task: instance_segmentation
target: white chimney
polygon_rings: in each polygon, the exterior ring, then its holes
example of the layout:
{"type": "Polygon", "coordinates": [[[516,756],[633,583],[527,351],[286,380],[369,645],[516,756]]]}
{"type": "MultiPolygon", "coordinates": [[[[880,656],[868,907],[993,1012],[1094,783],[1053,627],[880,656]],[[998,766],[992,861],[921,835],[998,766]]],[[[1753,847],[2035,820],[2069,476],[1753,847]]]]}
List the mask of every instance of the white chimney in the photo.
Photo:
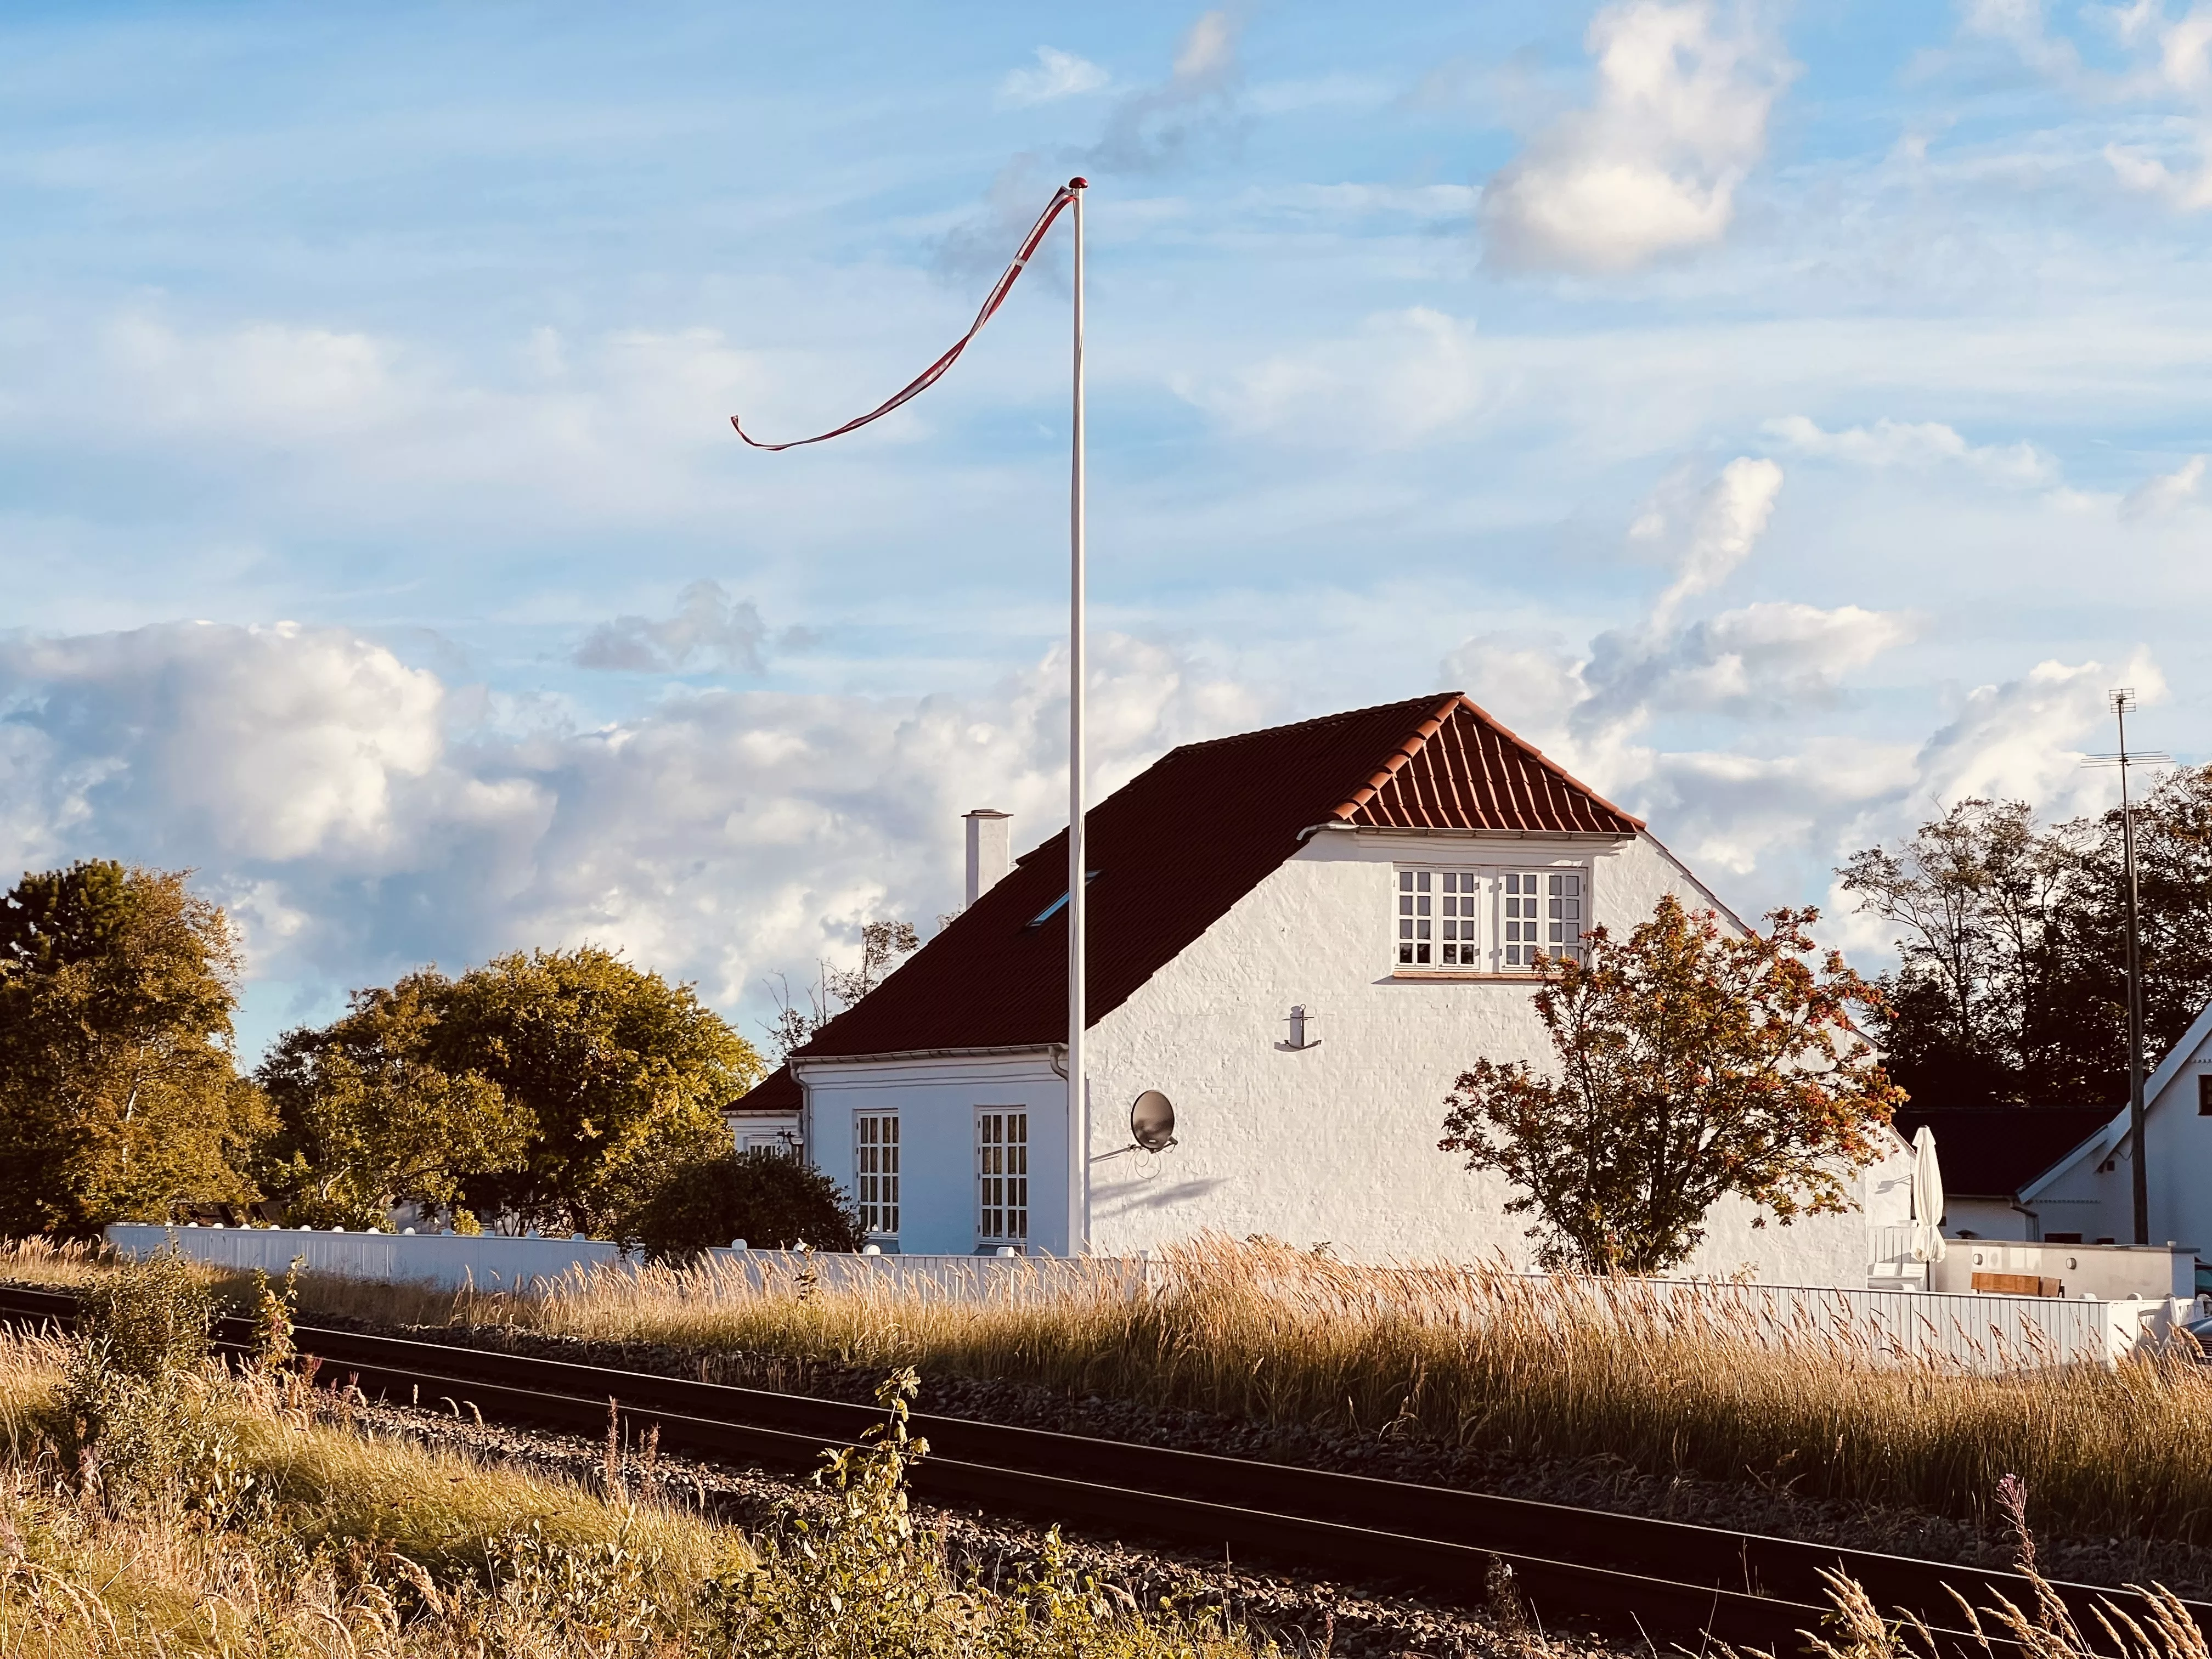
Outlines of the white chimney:
{"type": "Polygon", "coordinates": [[[970,906],[1006,874],[1009,866],[1009,814],[994,809],[976,809],[963,815],[966,830],[966,905],[970,906]]]}

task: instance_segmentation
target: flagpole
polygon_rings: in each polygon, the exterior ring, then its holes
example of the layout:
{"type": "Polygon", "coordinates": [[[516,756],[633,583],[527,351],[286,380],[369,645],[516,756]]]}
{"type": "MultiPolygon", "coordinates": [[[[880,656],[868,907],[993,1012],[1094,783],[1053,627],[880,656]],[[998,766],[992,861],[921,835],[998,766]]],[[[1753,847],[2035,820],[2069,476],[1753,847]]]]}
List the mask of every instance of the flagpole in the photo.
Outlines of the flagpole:
{"type": "Polygon", "coordinates": [[[1086,1029],[1085,935],[1087,875],[1085,836],[1085,667],[1086,619],[1084,192],[1088,182],[1079,177],[1071,180],[1073,249],[1073,379],[1070,510],[1070,640],[1068,894],[1068,1036],[1066,1050],[1069,1218],[1067,1254],[1086,1253],[1089,1243],[1089,1119],[1085,1056],[1086,1029]]]}

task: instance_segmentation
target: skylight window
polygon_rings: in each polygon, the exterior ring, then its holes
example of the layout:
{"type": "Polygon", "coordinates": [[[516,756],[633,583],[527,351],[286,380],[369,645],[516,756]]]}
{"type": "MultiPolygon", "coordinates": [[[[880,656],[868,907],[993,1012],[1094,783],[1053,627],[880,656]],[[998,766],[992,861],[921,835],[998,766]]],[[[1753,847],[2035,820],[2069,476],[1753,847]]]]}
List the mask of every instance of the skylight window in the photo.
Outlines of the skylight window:
{"type": "MultiPolygon", "coordinates": [[[[1040,927],[1061,910],[1068,902],[1068,894],[1064,891],[1026,925],[1029,929],[1040,927]]],[[[1095,869],[1086,872],[1085,880],[1086,887],[1097,880],[1100,872],[1095,869]]]]}

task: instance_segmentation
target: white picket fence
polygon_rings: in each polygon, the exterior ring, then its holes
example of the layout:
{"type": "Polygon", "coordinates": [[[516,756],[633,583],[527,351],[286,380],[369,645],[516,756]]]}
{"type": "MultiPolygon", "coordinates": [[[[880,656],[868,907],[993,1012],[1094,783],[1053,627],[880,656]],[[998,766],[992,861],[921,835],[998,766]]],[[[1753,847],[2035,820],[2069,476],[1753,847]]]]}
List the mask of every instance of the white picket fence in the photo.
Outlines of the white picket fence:
{"type": "MultiPolygon", "coordinates": [[[[2191,1301],[2106,1300],[1657,1279],[1601,1281],[1469,1270],[1463,1306],[1449,1270],[1414,1272],[1427,1289],[1428,1316],[1455,1321],[1513,1306],[1550,1318],[1610,1322],[1631,1342],[1670,1327],[1715,1325],[1756,1343],[1891,1362],[1929,1362],[1993,1372],[2084,1362],[2108,1365],[2166,1336],[2195,1310],[2191,1301]]],[[[613,1243],[584,1239],[128,1224],[109,1227],[106,1237],[120,1252],[141,1256],[173,1245],[194,1260],[280,1276],[297,1260],[309,1272],[455,1289],[525,1291],[568,1277],[573,1282],[638,1267],[613,1243]]],[[[883,1255],[720,1250],[708,1253],[718,1271],[701,1293],[720,1297],[739,1285],[787,1285],[805,1273],[825,1290],[867,1291],[888,1298],[1040,1301],[1073,1294],[1143,1297],[1164,1281],[1164,1269],[1145,1259],[883,1255]]]]}
{"type": "MultiPolygon", "coordinates": [[[[573,1275],[639,1266],[615,1243],[574,1237],[367,1232],[292,1229],[125,1224],[106,1228],[106,1240],[120,1252],[140,1257],[174,1244],[186,1256],[213,1264],[281,1277],[296,1260],[309,1272],[447,1289],[526,1290],[573,1275]]],[[[1078,1288],[1108,1286],[1135,1297],[1145,1286],[1145,1263],[1133,1259],[868,1255],[719,1249],[707,1252],[709,1261],[759,1286],[811,1273],[825,1290],[877,1287],[899,1295],[945,1299],[1048,1299],[1078,1288]]]]}
{"type": "Polygon", "coordinates": [[[2193,1300],[2096,1299],[1666,1280],[1644,1280],[1592,1289],[1624,1328],[1635,1326],[1640,1308],[1655,1322],[1720,1326],[1764,1346],[1853,1353],[1877,1361],[1935,1363],[1986,1372],[2084,1363],[2108,1365],[2166,1339],[2196,1311],[2193,1300]]]}

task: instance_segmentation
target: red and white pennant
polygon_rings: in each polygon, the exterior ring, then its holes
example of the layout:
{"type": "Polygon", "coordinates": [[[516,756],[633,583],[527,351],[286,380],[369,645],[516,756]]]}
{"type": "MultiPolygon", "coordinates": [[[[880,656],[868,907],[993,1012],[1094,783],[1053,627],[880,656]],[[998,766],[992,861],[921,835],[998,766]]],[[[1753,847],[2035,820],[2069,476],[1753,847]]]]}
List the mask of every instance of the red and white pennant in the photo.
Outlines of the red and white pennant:
{"type": "Polygon", "coordinates": [[[859,429],[906,404],[940,380],[1004,302],[1054,221],[1087,185],[1087,180],[1078,177],[1059,189],[1024,240],[1009,266],[994,285],[967,332],[918,376],[875,409],[832,429],[813,436],[777,443],[763,443],[746,433],[738,416],[730,418],[739,437],[751,447],[775,452],[823,442],[859,429]]]}

